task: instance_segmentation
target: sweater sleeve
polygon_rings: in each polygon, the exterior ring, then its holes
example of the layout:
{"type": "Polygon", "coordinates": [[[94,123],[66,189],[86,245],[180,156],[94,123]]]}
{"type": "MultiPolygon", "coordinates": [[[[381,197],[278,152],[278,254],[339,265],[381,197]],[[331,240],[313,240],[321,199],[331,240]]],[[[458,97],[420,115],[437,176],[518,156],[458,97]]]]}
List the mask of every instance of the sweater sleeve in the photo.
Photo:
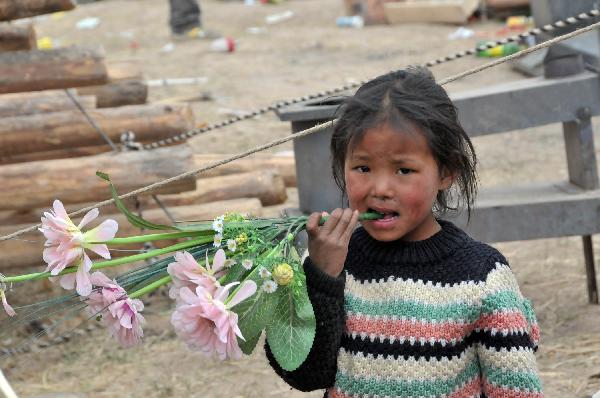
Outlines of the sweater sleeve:
{"type": "Polygon", "coordinates": [[[316,321],[316,332],[312,347],[305,362],[297,369],[290,372],[281,368],[276,361],[267,343],[265,343],[265,350],[268,361],[278,375],[291,386],[302,391],[310,391],[332,387],[334,383],[337,367],[337,357],[342,335],[345,327],[344,298],[345,274],[335,278],[328,275],[317,268],[308,256],[303,264],[307,280],[307,288],[309,297],[313,307],[316,321]]]}
{"type": "Polygon", "coordinates": [[[482,310],[475,326],[475,333],[477,337],[477,353],[481,368],[483,390],[488,398],[498,398],[517,395],[524,398],[542,398],[543,394],[535,357],[539,339],[539,328],[530,301],[522,296],[515,277],[504,258],[499,258],[491,271],[486,278],[482,299],[482,310]]]}

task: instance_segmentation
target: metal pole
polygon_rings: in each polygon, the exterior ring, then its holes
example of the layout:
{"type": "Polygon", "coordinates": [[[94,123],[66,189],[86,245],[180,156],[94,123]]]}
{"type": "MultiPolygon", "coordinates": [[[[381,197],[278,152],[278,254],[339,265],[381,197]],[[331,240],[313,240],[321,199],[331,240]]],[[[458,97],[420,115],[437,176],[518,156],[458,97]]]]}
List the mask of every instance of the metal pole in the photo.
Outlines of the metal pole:
{"type": "Polygon", "coordinates": [[[588,298],[590,304],[599,304],[598,292],[595,267],[593,248],[592,243],[592,235],[586,235],[582,237],[585,262],[587,281],[588,298]]]}

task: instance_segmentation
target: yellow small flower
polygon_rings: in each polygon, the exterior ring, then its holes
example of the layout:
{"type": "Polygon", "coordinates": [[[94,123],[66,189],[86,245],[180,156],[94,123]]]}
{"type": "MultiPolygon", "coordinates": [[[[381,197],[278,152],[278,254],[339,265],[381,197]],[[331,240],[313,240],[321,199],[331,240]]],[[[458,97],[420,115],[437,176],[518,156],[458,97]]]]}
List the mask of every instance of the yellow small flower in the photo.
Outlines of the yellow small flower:
{"type": "Polygon", "coordinates": [[[244,232],[240,234],[236,237],[236,242],[239,246],[240,245],[248,241],[248,237],[246,233],[244,232]]]}
{"type": "Polygon", "coordinates": [[[274,280],[280,285],[284,286],[290,283],[293,279],[294,273],[292,268],[289,264],[285,263],[281,263],[276,266],[273,270],[272,275],[274,280]]]}

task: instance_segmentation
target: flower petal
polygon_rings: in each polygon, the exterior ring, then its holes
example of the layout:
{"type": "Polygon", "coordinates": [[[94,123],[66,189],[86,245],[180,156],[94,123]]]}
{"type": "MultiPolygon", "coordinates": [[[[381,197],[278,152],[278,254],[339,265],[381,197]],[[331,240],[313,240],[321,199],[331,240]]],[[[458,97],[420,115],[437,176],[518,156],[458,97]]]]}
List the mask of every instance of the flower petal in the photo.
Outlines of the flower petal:
{"type": "Polygon", "coordinates": [[[87,212],[79,224],[78,227],[80,229],[96,218],[97,218],[99,214],[99,210],[96,208],[93,209],[87,212]]]}
{"type": "MultiPolygon", "coordinates": [[[[90,278],[88,263],[84,258],[84,262],[78,266],[78,269],[76,273],[76,290],[79,295],[86,297],[92,292],[92,284],[90,278]]],[[[91,261],[89,261],[89,267],[91,267],[91,261]]]]}
{"type": "Polygon", "coordinates": [[[73,272],[69,274],[63,275],[60,279],[60,286],[67,290],[71,290],[74,289],[75,285],[76,276],[73,272]]]}
{"type": "MultiPolygon", "coordinates": [[[[223,249],[219,249],[215,254],[213,259],[212,270],[214,272],[216,272],[220,270],[224,266],[226,259],[225,252],[223,249]]],[[[208,266],[208,261],[207,263],[207,268],[208,266]]]]}
{"type": "Polygon", "coordinates": [[[86,242],[105,242],[114,238],[117,232],[119,227],[117,221],[111,219],[107,219],[100,224],[96,227],[84,233],[86,242]]]}
{"type": "Polygon", "coordinates": [[[0,291],[1,300],[5,311],[6,311],[7,315],[11,316],[11,317],[16,315],[16,313],[12,307],[11,307],[7,301],[4,291],[0,291]]]}
{"type": "Polygon", "coordinates": [[[236,292],[234,297],[229,301],[228,306],[230,308],[241,302],[254,294],[257,290],[257,286],[255,282],[250,280],[246,280],[248,281],[243,282],[238,291],[236,292]]]}
{"type": "Polygon", "coordinates": [[[53,202],[53,206],[54,214],[58,217],[68,221],[69,217],[64,207],[64,206],[60,200],[56,200],[53,202]]]}
{"type": "Polygon", "coordinates": [[[111,259],[111,255],[107,245],[103,244],[94,244],[92,245],[86,245],[86,247],[97,254],[106,259],[111,259]]]}

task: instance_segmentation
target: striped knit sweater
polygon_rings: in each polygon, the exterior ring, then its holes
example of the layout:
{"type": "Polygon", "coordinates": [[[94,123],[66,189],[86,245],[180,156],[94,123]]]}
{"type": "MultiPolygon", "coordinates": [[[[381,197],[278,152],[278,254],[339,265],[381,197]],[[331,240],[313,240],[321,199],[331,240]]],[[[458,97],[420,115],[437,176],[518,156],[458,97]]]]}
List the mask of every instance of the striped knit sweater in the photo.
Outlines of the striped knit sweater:
{"type": "Polygon", "coordinates": [[[543,396],[535,360],[539,331],[531,305],[521,294],[515,278],[503,256],[494,248],[474,240],[449,222],[439,221],[443,229],[429,239],[416,242],[380,242],[375,240],[362,228],[356,229],[351,240],[344,273],[336,279],[323,273],[307,258],[304,264],[310,296],[317,322],[317,331],[313,347],[306,361],[295,371],[289,373],[278,366],[267,345],[266,350],[269,361],[277,373],[291,386],[303,391],[326,389],[326,398],[392,397],[511,398],[539,398],[543,396]]]}

